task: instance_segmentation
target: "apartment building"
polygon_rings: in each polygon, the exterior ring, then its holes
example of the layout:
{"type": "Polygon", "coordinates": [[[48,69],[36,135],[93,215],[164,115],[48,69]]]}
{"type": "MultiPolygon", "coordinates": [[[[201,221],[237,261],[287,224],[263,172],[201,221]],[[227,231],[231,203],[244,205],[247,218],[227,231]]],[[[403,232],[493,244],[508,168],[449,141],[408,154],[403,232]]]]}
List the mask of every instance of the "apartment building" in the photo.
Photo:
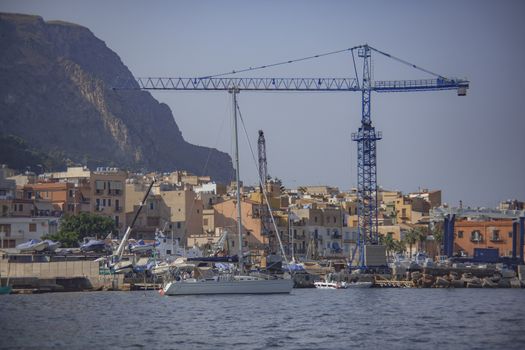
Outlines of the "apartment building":
{"type": "Polygon", "coordinates": [[[122,171],[117,168],[100,167],[90,173],[89,181],[90,183],[90,206],[91,212],[101,215],[109,217],[113,219],[118,230],[122,233],[125,229],[125,214],[124,209],[126,193],[125,192],[126,188],[125,185],[128,172],[122,171]]]}
{"type": "MultiPolygon", "coordinates": [[[[512,220],[506,219],[498,220],[459,220],[455,222],[454,231],[454,254],[464,252],[469,256],[473,256],[474,252],[474,248],[495,248],[499,250],[500,256],[512,256],[512,251],[513,231],[512,220]]],[[[524,244],[525,242],[519,242],[519,233],[517,239],[517,244],[524,244]]]]}

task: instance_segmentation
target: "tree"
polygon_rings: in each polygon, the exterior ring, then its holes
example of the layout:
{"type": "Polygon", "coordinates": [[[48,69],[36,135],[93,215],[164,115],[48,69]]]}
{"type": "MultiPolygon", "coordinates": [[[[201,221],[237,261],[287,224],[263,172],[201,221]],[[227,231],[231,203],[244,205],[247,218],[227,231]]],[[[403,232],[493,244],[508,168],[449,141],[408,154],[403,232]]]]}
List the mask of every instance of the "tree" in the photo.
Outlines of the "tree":
{"type": "Polygon", "coordinates": [[[419,250],[423,250],[423,243],[426,242],[427,238],[427,229],[422,227],[417,227],[416,229],[415,227],[417,241],[419,242],[419,250]]]}
{"type": "Polygon", "coordinates": [[[435,225],[434,224],[434,228],[432,230],[432,234],[434,238],[434,239],[437,243],[439,251],[438,252],[439,255],[441,255],[441,248],[443,240],[443,231],[441,226],[435,225]]]}
{"type": "Polygon", "coordinates": [[[64,217],[61,222],[59,231],[55,234],[45,236],[44,239],[49,239],[61,242],[62,246],[67,247],[77,247],[79,241],[82,241],[86,237],[104,238],[110,233],[116,232],[115,222],[109,217],[88,213],[79,213],[81,214],[64,217]]]}
{"type": "Polygon", "coordinates": [[[412,228],[405,234],[405,235],[404,239],[405,243],[409,245],[409,253],[411,256],[412,252],[412,246],[417,242],[418,236],[416,229],[412,228]]]}
{"type": "Polygon", "coordinates": [[[385,234],[379,234],[379,243],[386,246],[386,249],[387,255],[391,255],[390,253],[396,252],[396,242],[393,238],[391,234],[383,235],[385,234]]]}

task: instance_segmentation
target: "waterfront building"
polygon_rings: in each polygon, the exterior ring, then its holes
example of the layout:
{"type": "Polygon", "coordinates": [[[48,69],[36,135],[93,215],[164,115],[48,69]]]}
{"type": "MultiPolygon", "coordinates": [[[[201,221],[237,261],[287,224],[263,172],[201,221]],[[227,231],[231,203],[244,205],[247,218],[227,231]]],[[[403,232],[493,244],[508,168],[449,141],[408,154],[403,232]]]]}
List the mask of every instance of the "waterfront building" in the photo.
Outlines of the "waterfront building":
{"type": "Polygon", "coordinates": [[[126,191],[125,183],[127,176],[127,172],[118,169],[118,168],[100,167],[90,173],[89,181],[90,183],[90,202],[91,212],[112,218],[119,232],[125,232],[125,214],[124,210],[126,191]]]}
{"type": "MultiPolygon", "coordinates": [[[[461,255],[474,256],[474,248],[494,248],[499,250],[499,256],[512,256],[512,251],[513,229],[512,225],[513,221],[509,219],[501,219],[469,220],[465,219],[456,221],[454,227],[454,254],[461,255]]],[[[519,233],[517,239],[517,244],[524,244],[524,242],[519,242],[519,233]]]]}
{"type": "Polygon", "coordinates": [[[59,226],[59,218],[55,217],[0,217],[0,248],[15,248],[16,245],[20,244],[32,239],[41,239],[43,235],[52,234],[57,233],[59,226]]]}
{"type": "MultiPolygon", "coordinates": [[[[260,215],[260,203],[246,198],[242,198],[241,211],[241,217],[243,228],[243,245],[255,255],[261,257],[268,245],[268,236],[262,234],[262,223],[260,215]]],[[[237,211],[236,199],[231,198],[216,204],[213,207],[214,213],[207,212],[207,220],[213,219],[214,228],[221,228],[233,233],[234,239],[230,240],[229,245],[230,249],[236,250],[238,246],[238,238],[234,238],[238,236],[237,211]]],[[[208,232],[216,232],[211,230],[211,222],[209,221],[206,224],[208,232]]]]}
{"type": "Polygon", "coordinates": [[[174,236],[175,240],[179,241],[185,247],[188,243],[188,237],[194,234],[201,235],[203,232],[203,204],[202,200],[198,199],[197,194],[191,189],[186,188],[181,190],[160,190],[160,197],[167,208],[170,208],[170,216],[169,220],[172,226],[171,230],[174,236]]]}

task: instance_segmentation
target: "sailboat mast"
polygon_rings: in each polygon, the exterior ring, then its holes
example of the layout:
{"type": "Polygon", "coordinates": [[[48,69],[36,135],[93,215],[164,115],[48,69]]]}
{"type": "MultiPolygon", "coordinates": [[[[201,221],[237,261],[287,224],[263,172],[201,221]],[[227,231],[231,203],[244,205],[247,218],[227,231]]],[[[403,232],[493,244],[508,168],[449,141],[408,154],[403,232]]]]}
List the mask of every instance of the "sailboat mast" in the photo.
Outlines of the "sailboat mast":
{"type": "Polygon", "coordinates": [[[232,94],[233,112],[234,129],[235,137],[235,157],[236,179],[236,188],[237,210],[238,236],[238,256],[240,273],[243,274],[244,272],[243,245],[242,234],[242,224],[241,217],[242,213],[241,208],[240,183],[239,158],[238,136],[237,117],[237,94],[240,90],[235,86],[228,91],[232,94]]]}

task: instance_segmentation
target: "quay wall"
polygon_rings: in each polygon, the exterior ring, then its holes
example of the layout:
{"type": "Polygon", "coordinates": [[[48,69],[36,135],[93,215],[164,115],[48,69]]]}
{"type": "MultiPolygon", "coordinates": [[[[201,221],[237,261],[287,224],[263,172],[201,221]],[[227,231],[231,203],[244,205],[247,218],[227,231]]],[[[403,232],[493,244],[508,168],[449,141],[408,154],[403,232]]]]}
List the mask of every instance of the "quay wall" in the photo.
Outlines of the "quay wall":
{"type": "Polygon", "coordinates": [[[107,289],[118,289],[123,286],[124,276],[108,274],[101,270],[98,262],[90,260],[74,261],[46,262],[9,262],[6,260],[0,260],[0,272],[2,283],[6,283],[8,277],[10,281],[9,284],[15,288],[28,288],[41,289],[42,287],[59,286],[52,291],[94,290],[107,289]]]}

